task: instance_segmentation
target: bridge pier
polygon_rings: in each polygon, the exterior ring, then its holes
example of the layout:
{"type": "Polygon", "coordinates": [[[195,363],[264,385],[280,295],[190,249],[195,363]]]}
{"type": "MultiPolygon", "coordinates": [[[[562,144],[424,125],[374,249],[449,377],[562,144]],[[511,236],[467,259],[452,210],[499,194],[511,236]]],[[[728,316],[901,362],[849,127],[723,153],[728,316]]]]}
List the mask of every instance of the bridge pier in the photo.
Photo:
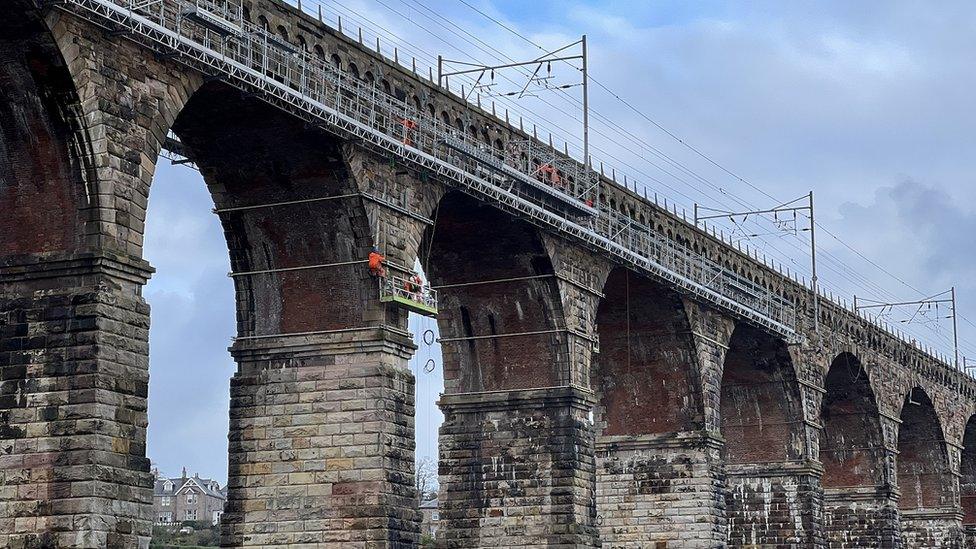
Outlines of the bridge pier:
{"type": "Polygon", "coordinates": [[[586,325],[588,296],[582,295],[577,275],[566,271],[551,250],[559,244],[544,239],[527,223],[500,220],[499,211],[456,193],[446,195],[438,206],[437,225],[426,237],[430,260],[428,275],[440,292],[441,312],[438,318],[445,371],[445,393],[439,402],[445,416],[440,439],[441,523],[438,536],[442,547],[471,549],[505,547],[595,547],[598,536],[593,525],[593,433],[589,413],[593,404],[593,393],[586,388],[586,370],[593,338],[586,325]]]}
{"type": "Polygon", "coordinates": [[[441,430],[441,483],[440,516],[445,525],[439,546],[448,548],[505,547],[534,547],[542,543],[555,548],[596,547],[596,536],[591,524],[592,429],[587,416],[592,403],[592,395],[584,390],[568,386],[547,388],[445,395],[439,403],[446,417],[441,430]]]}
{"type": "Polygon", "coordinates": [[[811,437],[816,436],[816,427],[805,415],[807,401],[799,383],[795,357],[783,342],[769,339],[748,325],[738,324],[732,333],[724,359],[721,387],[720,408],[721,431],[726,442],[724,453],[728,486],[727,502],[729,545],[733,547],[774,547],[778,545],[798,544],[808,548],[824,546],[822,526],[823,504],[820,480],[823,470],[819,463],[809,458],[811,437]]]}
{"type": "Polygon", "coordinates": [[[823,506],[820,488],[820,469],[815,463],[782,463],[744,464],[727,465],[726,472],[728,483],[729,545],[735,547],[754,547],[769,548],[786,545],[809,547],[824,547],[824,542],[820,532],[822,524],[823,506]]]}
{"type": "Polygon", "coordinates": [[[723,481],[720,454],[724,441],[704,429],[705,417],[702,368],[686,302],[653,281],[624,269],[613,269],[606,278],[596,318],[601,343],[591,374],[591,384],[599,397],[594,415],[597,432],[596,509],[601,539],[607,547],[713,547],[725,541],[724,502],[721,497],[723,481]]]}
{"type": "Polygon", "coordinates": [[[963,533],[960,527],[961,515],[958,509],[923,509],[901,510],[900,517],[903,543],[906,548],[922,547],[929,548],[957,548],[966,547],[963,543],[963,533]]]}
{"type": "Polygon", "coordinates": [[[111,255],[63,254],[0,260],[0,495],[0,544],[4,547],[68,547],[87,548],[148,547],[151,521],[152,479],[145,453],[149,309],[138,291],[153,270],[144,262],[111,255]]]}
{"type": "Polygon", "coordinates": [[[901,546],[899,519],[896,503],[888,489],[883,487],[851,487],[847,488],[825,488],[824,493],[824,528],[829,547],[839,549],[862,547],[877,547],[888,548],[901,546]]]}
{"type": "Polygon", "coordinates": [[[406,364],[415,347],[407,333],[380,326],[320,334],[238,339],[231,350],[240,367],[231,382],[229,499],[222,527],[222,545],[233,547],[261,547],[327,543],[350,547],[400,548],[417,546],[419,536],[415,489],[413,485],[414,411],[414,379],[406,364]]]}
{"type": "Polygon", "coordinates": [[[152,478],[146,453],[149,308],[140,292],[153,271],[141,255],[148,188],[163,135],[196,78],[171,72],[133,44],[105,41],[103,33],[72,18],[41,12],[37,2],[14,0],[0,25],[0,246],[0,545],[6,547],[145,548],[151,537],[152,478]]]}
{"type": "Polygon", "coordinates": [[[696,433],[634,436],[602,436],[597,445],[596,503],[601,540],[606,547],[645,547],[652,543],[662,547],[712,548],[725,540],[723,488],[723,479],[719,456],[721,441],[707,435],[696,433]]]}

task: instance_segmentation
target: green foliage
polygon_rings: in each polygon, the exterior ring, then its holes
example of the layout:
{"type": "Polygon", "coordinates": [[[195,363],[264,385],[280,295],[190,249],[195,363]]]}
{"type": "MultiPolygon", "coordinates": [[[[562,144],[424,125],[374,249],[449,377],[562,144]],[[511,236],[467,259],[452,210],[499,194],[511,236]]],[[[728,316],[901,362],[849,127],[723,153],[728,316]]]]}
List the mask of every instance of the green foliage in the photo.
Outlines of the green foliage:
{"type": "Polygon", "coordinates": [[[150,549],[169,549],[174,548],[187,549],[219,546],[219,527],[211,525],[208,521],[187,521],[178,524],[163,526],[153,526],[153,535],[150,544],[150,549]],[[184,527],[189,527],[193,529],[191,533],[181,533],[180,530],[184,527]]]}

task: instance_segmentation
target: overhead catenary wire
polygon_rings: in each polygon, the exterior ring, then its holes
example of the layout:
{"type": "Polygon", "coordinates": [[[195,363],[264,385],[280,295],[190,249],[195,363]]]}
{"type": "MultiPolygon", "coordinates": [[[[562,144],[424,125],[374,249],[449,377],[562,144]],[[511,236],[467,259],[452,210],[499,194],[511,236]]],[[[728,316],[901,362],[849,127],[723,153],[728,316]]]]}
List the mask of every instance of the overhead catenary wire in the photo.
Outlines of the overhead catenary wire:
{"type": "MultiPolygon", "coordinates": [[[[733,178],[768,198],[775,200],[772,195],[717,161],[670,130],[662,125],[605,85],[598,79],[591,76],[590,80],[625,106],[634,113],[709,163],[733,178]]],[[[883,267],[863,254],[820,223],[817,223],[818,228],[855,255],[873,267],[919,295],[924,295],[924,292],[883,267]]],[[[542,49],[542,46],[515,29],[482,10],[466,0],[458,0],[459,2],[533,46],[542,49]]],[[[960,315],[961,319],[969,325],[976,328],[976,324],[960,315]]]]}
{"type": "MultiPolygon", "coordinates": [[[[768,242],[763,242],[770,248],[771,248],[783,257],[787,257],[793,266],[794,272],[802,272],[803,268],[797,264],[788,254],[785,254],[777,248],[768,242]]],[[[678,189],[656,178],[651,178],[651,180],[676,193],[689,200],[692,200],[690,196],[678,189]]],[[[602,152],[603,154],[636,171],[639,172],[640,170],[634,167],[627,162],[623,161],[612,154],[607,154],[607,151],[604,151],[598,147],[594,147],[594,150],[602,152]]],[[[615,141],[604,133],[596,129],[596,133],[605,137],[615,144],[634,154],[638,154],[627,146],[615,141]]],[[[373,23],[376,26],[386,35],[392,37],[402,44],[406,42],[380,25],[373,23]]],[[[721,193],[734,198],[739,204],[745,204],[745,202],[730,194],[720,187],[712,185],[721,193]]],[[[696,178],[703,181],[708,181],[689,170],[679,163],[671,161],[672,164],[682,167],[683,171],[694,174],[696,178]]],[[[662,168],[661,169],[662,171],[690,187],[691,185],[686,181],[676,176],[672,173],[662,168]]],[[[842,270],[836,269],[832,266],[827,268],[836,274],[846,277],[846,273],[842,270]]],[[[448,45],[452,47],[457,51],[462,51],[449,42],[448,45]]],[[[842,263],[835,261],[831,261],[832,264],[837,265],[843,265],[842,263]]],[[[433,59],[433,54],[426,53],[426,57],[433,59]]],[[[335,2],[335,6],[345,8],[342,5],[335,2]]],[[[566,111],[557,108],[557,110],[563,113],[566,111]]],[[[653,163],[650,163],[659,169],[660,167],[653,163]]],[[[411,20],[412,23],[419,25],[420,24],[411,20]]],[[[440,39],[440,36],[431,34],[439,39],[440,39]]],[[[363,18],[368,21],[368,18],[363,18]]],[[[386,5],[381,2],[379,3],[386,5]]]]}
{"type": "MultiPolygon", "coordinates": [[[[623,131],[636,138],[650,149],[652,153],[712,187],[722,194],[728,196],[740,204],[749,204],[719,186],[715,185],[680,163],[675,161],[630,132],[623,131]]],[[[782,257],[787,257],[793,267],[794,271],[805,272],[805,266],[799,266],[790,255],[784,253],[775,246],[764,240],[766,246],[773,249],[782,257]]],[[[682,178],[657,164],[646,159],[644,160],[666,174],[691,188],[695,187],[682,178]]],[[[636,155],[640,154],[625,144],[615,140],[598,129],[594,129],[594,133],[605,137],[619,147],[636,155]]],[[[656,178],[650,177],[649,179],[691,201],[691,197],[682,191],[656,178]]],[[[469,33],[464,31],[468,35],[502,57],[495,56],[496,59],[505,59],[512,61],[513,59],[469,33]]],[[[620,159],[613,154],[602,150],[599,146],[594,146],[594,150],[602,152],[607,156],[632,169],[636,172],[641,171],[627,162],[620,159]]],[[[837,269],[835,265],[843,265],[832,258],[829,258],[831,265],[827,268],[834,273],[846,278],[846,272],[842,269],[837,269]]],[[[557,111],[570,116],[574,121],[581,122],[578,118],[562,109],[555,107],[557,111]]],[[[598,113],[593,113],[598,117],[602,118],[612,123],[609,118],[604,117],[598,113]]],[[[490,55],[494,55],[483,48],[478,48],[490,55]]],[[[460,29],[455,23],[449,22],[453,26],[460,29]]],[[[578,99],[572,98],[575,103],[579,104],[578,99]]],[[[382,5],[386,5],[383,1],[377,1],[382,5]]],[[[852,281],[856,285],[858,281],[852,281]]]]}
{"type": "MultiPolygon", "coordinates": [[[[713,184],[693,171],[662,153],[642,139],[612,122],[609,118],[595,112],[595,117],[605,120],[624,131],[628,135],[636,138],[646,146],[652,153],[712,187],[722,194],[731,198],[741,205],[750,205],[733,194],[726,191],[721,187],[713,184]]],[[[423,6],[414,0],[409,0],[423,9],[434,14],[441,19],[448,22],[452,26],[460,30],[469,37],[492,51],[488,51],[483,47],[478,48],[491,56],[493,51],[503,57],[494,56],[497,59],[505,59],[513,61],[511,57],[506,55],[456,24],[423,6]]],[[[832,254],[824,253],[825,258],[831,265],[827,267],[833,273],[845,278],[849,278],[844,270],[843,263],[833,258],[832,254]]],[[[615,155],[595,145],[593,149],[637,172],[641,171],[615,155]]],[[[804,268],[797,264],[792,258],[767,241],[763,241],[765,245],[775,251],[782,257],[788,257],[795,271],[805,272],[804,268]]],[[[615,140],[598,129],[594,129],[594,133],[603,136],[619,147],[636,155],[640,154],[625,144],[615,140]]],[[[694,200],[682,191],[656,178],[649,178],[653,181],[690,201],[694,200]]],[[[647,162],[668,175],[690,187],[694,187],[690,183],[653,162],[647,162]]],[[[403,16],[401,12],[394,10],[381,0],[375,0],[380,4],[397,14],[403,16]]],[[[579,123],[578,118],[557,107],[553,106],[557,111],[570,116],[579,123]]],[[[451,43],[444,40],[437,34],[436,37],[458,51],[462,51],[451,43]]],[[[850,280],[856,285],[871,281],[865,278],[859,281],[850,280]]],[[[455,35],[470,43],[474,42],[452,31],[455,35]]],[[[383,29],[388,35],[396,36],[387,30],[383,29]]],[[[420,24],[408,18],[414,24],[420,26],[420,24]]],[[[672,136],[678,138],[673,133],[667,132],[672,136]]],[[[580,104],[576,99],[572,98],[575,103],[580,104]]],[[[433,59],[433,55],[428,53],[429,57],[433,59]]],[[[536,47],[542,47],[532,42],[536,47]]],[[[427,27],[421,26],[425,31],[427,27]]],[[[661,126],[655,122],[655,126],[661,126]]],[[[542,101],[545,103],[552,104],[546,101],[542,101]]]]}
{"type": "MultiPolygon", "coordinates": [[[[702,151],[687,142],[675,133],[658,123],[614,92],[598,80],[594,80],[595,84],[606,91],[653,126],[657,128],[676,141],[731,177],[767,197],[773,199],[771,195],[725,166],[711,158],[702,151]]],[[[866,287],[879,296],[891,295],[889,291],[875,283],[864,275],[852,269],[845,263],[831,253],[824,251],[822,253],[826,268],[832,273],[842,278],[856,287],[861,286],[866,287]]],[[[873,267],[891,276],[903,285],[920,294],[919,290],[886,270],[881,266],[865,256],[820,223],[816,224],[827,235],[873,267]]],[[[658,156],[655,152],[651,153],[676,169],[695,179],[703,182],[708,180],[666,155],[658,156]]],[[[793,273],[804,273],[802,266],[796,264],[795,259],[764,240],[765,245],[779,255],[781,264],[784,259],[793,266],[793,273]]],[[[541,47],[517,31],[491,17],[464,0],[458,0],[463,4],[487,17],[503,27],[521,37],[534,46],[541,47]]],[[[709,185],[717,190],[720,196],[723,196],[738,203],[747,203],[720,185],[709,185]]],[[[640,177],[646,181],[650,180],[690,200],[690,196],[678,189],[656,178],[640,177]]],[[[388,31],[380,25],[377,25],[394,41],[402,47],[414,50],[406,45],[410,43],[398,38],[395,34],[388,31]]],[[[607,118],[598,114],[596,118],[606,120],[608,126],[612,128],[616,126],[618,130],[633,136],[634,134],[617,125],[607,118]]],[[[687,186],[692,187],[690,183],[672,172],[668,173],[662,170],[666,175],[687,186]]],[[[607,139],[612,143],[620,145],[603,132],[598,130],[596,133],[607,139]]],[[[645,151],[654,148],[641,138],[636,140],[644,145],[645,151]]],[[[641,171],[618,158],[613,159],[638,172],[641,171]]],[[[971,321],[960,315],[960,319],[970,326],[976,327],[971,321]]],[[[629,147],[623,149],[638,156],[640,154],[629,147]]],[[[593,149],[604,154],[608,152],[597,146],[593,149]]],[[[378,2],[388,8],[390,6],[383,2],[378,2]]],[[[337,7],[342,7],[339,3],[335,3],[337,7]]],[[[710,196],[706,193],[702,192],[703,196],[710,196]]],[[[429,9],[423,8],[429,13],[429,9]]],[[[458,29],[462,28],[454,25],[458,29]]],[[[606,155],[612,157],[616,155],[606,155]]],[[[490,46],[481,41],[485,45],[490,46]]]]}

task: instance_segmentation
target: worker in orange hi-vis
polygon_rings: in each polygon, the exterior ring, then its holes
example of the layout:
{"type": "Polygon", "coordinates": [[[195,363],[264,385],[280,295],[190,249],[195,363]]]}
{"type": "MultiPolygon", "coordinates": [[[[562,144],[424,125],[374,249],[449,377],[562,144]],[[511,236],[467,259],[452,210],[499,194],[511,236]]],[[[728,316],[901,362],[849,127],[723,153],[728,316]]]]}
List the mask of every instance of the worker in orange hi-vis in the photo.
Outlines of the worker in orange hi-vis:
{"type": "Polygon", "coordinates": [[[385,278],[386,274],[386,270],[383,264],[385,261],[385,257],[380,252],[379,247],[374,247],[368,257],[368,264],[371,276],[385,278]]]}
{"type": "Polygon", "coordinates": [[[404,284],[405,289],[413,300],[420,302],[422,294],[421,294],[423,286],[423,281],[418,273],[414,273],[404,284]]]}
{"type": "Polygon", "coordinates": [[[541,180],[559,188],[563,188],[563,181],[557,169],[550,164],[542,164],[535,172],[540,175],[541,180]]]}
{"type": "Polygon", "coordinates": [[[404,133],[403,144],[408,146],[412,146],[413,142],[411,138],[411,133],[419,126],[416,122],[408,118],[400,119],[401,124],[405,127],[404,133]]]}

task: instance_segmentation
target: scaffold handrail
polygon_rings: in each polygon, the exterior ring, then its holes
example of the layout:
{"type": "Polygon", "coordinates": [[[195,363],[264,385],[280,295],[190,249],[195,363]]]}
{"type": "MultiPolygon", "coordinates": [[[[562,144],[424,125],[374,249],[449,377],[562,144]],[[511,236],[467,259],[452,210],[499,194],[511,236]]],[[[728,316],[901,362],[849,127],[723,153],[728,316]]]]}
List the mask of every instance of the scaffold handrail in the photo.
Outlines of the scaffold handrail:
{"type": "Polygon", "coordinates": [[[55,4],[99,25],[127,31],[130,39],[246,91],[254,93],[267,102],[342,137],[356,139],[381,152],[397,158],[534,223],[568,235],[597,250],[793,341],[800,341],[795,303],[643,224],[600,203],[599,176],[582,163],[533,139],[524,139],[509,152],[498,150],[385,92],[378,85],[359,80],[244,19],[239,3],[215,0],[164,0],[149,5],[122,0],[58,0],[55,4]],[[487,169],[484,162],[444,144],[449,138],[485,149],[522,176],[553,186],[551,193],[566,193],[566,188],[554,188],[552,179],[538,178],[538,163],[549,163],[561,177],[573,180],[571,196],[597,213],[581,217],[580,209],[531,191],[526,185],[515,185],[487,169]],[[202,9],[240,28],[241,32],[227,32],[228,25],[200,23],[202,9]],[[196,15],[191,18],[183,14],[192,7],[196,15]]]}
{"type": "Polygon", "coordinates": [[[430,316],[436,316],[438,309],[438,301],[437,290],[433,289],[427,281],[420,280],[416,275],[408,276],[390,274],[380,280],[380,301],[398,303],[417,312],[430,316]]]}

